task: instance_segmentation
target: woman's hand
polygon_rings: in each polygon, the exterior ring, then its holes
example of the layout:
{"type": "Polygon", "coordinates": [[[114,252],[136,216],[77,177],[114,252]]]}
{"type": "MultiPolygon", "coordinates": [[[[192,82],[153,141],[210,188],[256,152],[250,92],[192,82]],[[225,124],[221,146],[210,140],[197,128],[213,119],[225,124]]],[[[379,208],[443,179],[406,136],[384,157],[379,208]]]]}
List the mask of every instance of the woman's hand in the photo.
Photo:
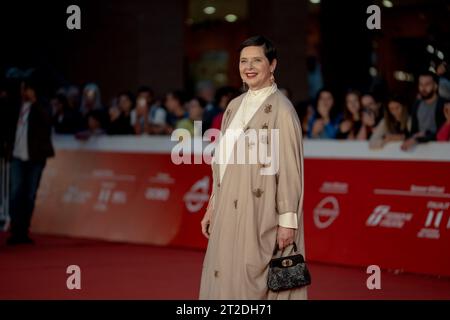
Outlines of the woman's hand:
{"type": "Polygon", "coordinates": [[[320,134],[324,129],[325,124],[323,120],[322,119],[318,119],[314,122],[312,130],[312,135],[315,136],[319,136],[320,134]]]}
{"type": "Polygon", "coordinates": [[[386,134],[385,139],[384,137],[384,142],[387,143],[395,141],[404,141],[405,139],[405,135],[403,134],[386,134]]]}
{"type": "Polygon", "coordinates": [[[211,223],[211,210],[207,210],[201,222],[201,224],[202,232],[205,237],[209,239],[209,234],[210,236],[209,230],[210,232],[209,228],[211,223]]]}
{"type": "Polygon", "coordinates": [[[415,139],[416,138],[410,138],[406,140],[405,140],[401,146],[401,150],[406,151],[410,150],[413,146],[414,147],[417,143],[415,139]]]}
{"type": "Polygon", "coordinates": [[[286,247],[290,245],[294,242],[294,238],[296,229],[283,227],[282,226],[278,226],[277,235],[277,241],[279,249],[282,250],[286,247]]]}
{"type": "Polygon", "coordinates": [[[340,125],[340,131],[344,133],[346,133],[350,131],[352,129],[353,125],[352,121],[348,120],[344,120],[340,125]]]}

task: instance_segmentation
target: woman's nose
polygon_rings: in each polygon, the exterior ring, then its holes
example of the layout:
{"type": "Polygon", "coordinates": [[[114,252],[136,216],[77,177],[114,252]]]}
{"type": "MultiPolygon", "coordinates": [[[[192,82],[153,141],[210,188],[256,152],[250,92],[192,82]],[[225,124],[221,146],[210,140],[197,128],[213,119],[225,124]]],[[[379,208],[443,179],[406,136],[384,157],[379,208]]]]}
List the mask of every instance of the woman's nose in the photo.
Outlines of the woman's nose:
{"type": "Polygon", "coordinates": [[[248,68],[246,69],[253,69],[253,62],[248,62],[246,67],[248,68]]]}

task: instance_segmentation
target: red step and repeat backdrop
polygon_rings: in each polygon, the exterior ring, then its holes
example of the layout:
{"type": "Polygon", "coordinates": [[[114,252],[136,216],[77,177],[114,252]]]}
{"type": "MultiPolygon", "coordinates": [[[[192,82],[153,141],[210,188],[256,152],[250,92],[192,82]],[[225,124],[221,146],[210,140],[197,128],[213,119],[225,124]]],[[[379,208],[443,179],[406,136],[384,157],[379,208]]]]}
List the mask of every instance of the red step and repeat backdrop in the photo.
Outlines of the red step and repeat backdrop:
{"type": "MultiPolygon", "coordinates": [[[[450,276],[450,151],[448,159],[421,160],[373,157],[332,157],[307,151],[318,147],[309,143],[311,148],[305,147],[305,194],[304,211],[306,254],[309,260],[347,265],[364,266],[375,264],[383,268],[396,269],[411,272],[450,276]]],[[[212,186],[210,166],[206,164],[196,165],[174,165],[169,152],[145,152],[120,148],[114,152],[114,142],[107,149],[65,147],[57,148],[57,156],[48,162],[38,194],[37,204],[32,226],[34,232],[49,234],[192,248],[206,249],[206,240],[200,232],[200,222],[206,208],[212,186]]],[[[358,144],[353,146],[358,154],[358,144]]],[[[449,145],[443,145],[450,150],[449,145]]]]}

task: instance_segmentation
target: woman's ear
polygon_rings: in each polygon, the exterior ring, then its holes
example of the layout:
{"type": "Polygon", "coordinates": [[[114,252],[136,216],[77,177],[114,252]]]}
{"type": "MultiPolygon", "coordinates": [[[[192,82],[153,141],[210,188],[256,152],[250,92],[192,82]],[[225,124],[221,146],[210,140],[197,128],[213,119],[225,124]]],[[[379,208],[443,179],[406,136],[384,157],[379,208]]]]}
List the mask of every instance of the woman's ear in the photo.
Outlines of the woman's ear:
{"type": "Polygon", "coordinates": [[[275,70],[277,65],[277,59],[274,59],[270,65],[270,69],[273,74],[275,70]]]}

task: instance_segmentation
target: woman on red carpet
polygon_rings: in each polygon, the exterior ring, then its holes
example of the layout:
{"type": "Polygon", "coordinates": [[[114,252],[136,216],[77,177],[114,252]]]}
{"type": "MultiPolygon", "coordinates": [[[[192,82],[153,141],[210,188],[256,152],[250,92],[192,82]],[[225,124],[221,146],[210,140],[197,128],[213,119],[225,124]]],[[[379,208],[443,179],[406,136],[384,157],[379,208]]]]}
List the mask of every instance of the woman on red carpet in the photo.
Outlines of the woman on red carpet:
{"type": "MultiPolygon", "coordinates": [[[[307,299],[306,287],[276,292],[268,290],[267,281],[269,263],[273,256],[275,246],[283,250],[283,256],[292,254],[294,240],[300,253],[304,254],[303,225],[303,157],[302,132],[299,119],[295,110],[291,103],[278,89],[273,76],[277,63],[276,50],[272,43],[264,37],[258,36],[247,39],[241,46],[239,68],[242,80],[249,90],[231,101],[223,117],[221,128],[222,137],[216,149],[212,167],[214,184],[212,194],[202,224],[202,232],[209,240],[203,266],[200,293],[200,299],[307,299]],[[260,137],[258,148],[264,143],[271,148],[275,146],[275,154],[271,157],[279,160],[272,173],[262,172],[269,167],[267,163],[253,163],[235,164],[231,161],[235,154],[239,158],[237,138],[231,134],[232,130],[278,132],[278,139],[273,138],[272,134],[260,137]]],[[[249,150],[256,146],[249,142],[244,145],[249,150]]]]}

